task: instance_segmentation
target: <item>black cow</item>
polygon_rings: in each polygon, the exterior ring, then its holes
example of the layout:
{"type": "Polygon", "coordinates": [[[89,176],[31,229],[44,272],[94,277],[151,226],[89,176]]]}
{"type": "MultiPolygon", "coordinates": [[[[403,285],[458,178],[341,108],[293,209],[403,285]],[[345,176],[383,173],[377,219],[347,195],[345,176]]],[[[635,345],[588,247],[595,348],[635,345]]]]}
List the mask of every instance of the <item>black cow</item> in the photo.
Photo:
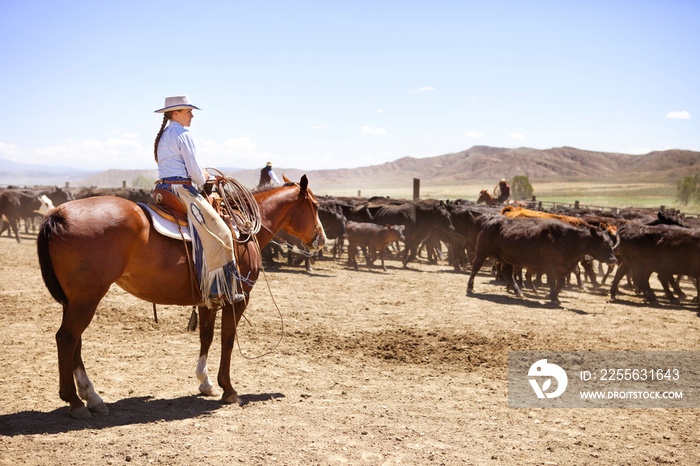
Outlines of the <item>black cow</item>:
{"type": "Polygon", "coordinates": [[[327,202],[323,203],[319,202],[319,208],[318,212],[319,218],[323,226],[327,239],[334,239],[335,243],[332,249],[332,254],[333,258],[338,258],[342,253],[343,243],[346,236],[346,228],[347,220],[344,215],[342,209],[334,206],[327,202]]]}
{"type": "Polygon", "coordinates": [[[418,248],[431,230],[435,228],[454,233],[454,228],[452,224],[450,215],[442,201],[403,201],[399,202],[392,200],[382,204],[375,203],[364,208],[356,206],[356,217],[351,220],[358,221],[368,221],[380,225],[404,225],[405,249],[403,263],[405,268],[411,260],[415,260],[418,248]]]}
{"type": "Polygon", "coordinates": [[[587,253],[602,262],[615,262],[615,258],[613,241],[607,231],[594,227],[583,229],[555,220],[532,218],[510,218],[498,216],[484,221],[477,239],[476,252],[466,294],[472,294],[474,279],[487,257],[494,256],[506,264],[506,279],[519,297],[523,295],[513,277],[513,267],[526,268],[535,273],[540,272],[546,274],[550,289],[549,298],[555,304],[559,304],[558,295],[565,283],[566,277],[587,253]]]}
{"type": "Polygon", "coordinates": [[[451,220],[454,227],[459,236],[453,236],[449,245],[449,256],[455,271],[459,271],[461,265],[466,265],[474,258],[475,254],[477,238],[480,231],[482,222],[489,218],[499,215],[499,209],[495,208],[473,205],[458,205],[451,208],[451,220]]]}
{"type": "Polygon", "coordinates": [[[149,203],[153,198],[153,190],[138,188],[81,188],[73,193],[75,199],[79,199],[97,196],[115,196],[124,198],[136,202],[149,203]]]}
{"type": "MultiPolygon", "coordinates": [[[[3,225],[0,235],[8,228],[14,233],[17,242],[21,242],[19,235],[18,228],[19,220],[23,218],[31,218],[39,212],[43,215],[42,208],[46,209],[46,207],[35,193],[27,190],[13,189],[6,189],[0,195],[0,217],[4,216],[7,220],[8,226],[3,225]]],[[[28,224],[25,222],[25,229],[28,233],[28,224]]]]}
{"type": "Polygon", "coordinates": [[[700,278],[700,230],[686,228],[674,225],[642,225],[630,222],[619,229],[620,243],[618,251],[621,258],[621,263],[612,282],[610,293],[615,300],[619,282],[626,273],[630,272],[634,284],[651,303],[659,303],[649,284],[649,278],[652,272],[657,273],[667,295],[672,300],[676,300],[669,289],[667,284],[678,286],[673,278],[675,274],[686,275],[696,279],[700,278]]]}
{"type": "Polygon", "coordinates": [[[38,194],[41,195],[42,194],[47,196],[51,200],[54,207],[56,207],[64,203],[74,199],[69,189],[67,188],[61,188],[54,186],[50,187],[38,187],[38,194]]]}
{"type": "Polygon", "coordinates": [[[38,212],[32,212],[29,216],[24,217],[25,223],[25,233],[29,231],[30,224],[32,231],[36,231],[36,226],[37,220],[42,221],[45,214],[49,210],[68,201],[73,199],[68,188],[37,186],[33,188],[24,188],[22,191],[39,199],[42,205],[38,212]],[[41,197],[46,195],[46,198],[41,197]]]}

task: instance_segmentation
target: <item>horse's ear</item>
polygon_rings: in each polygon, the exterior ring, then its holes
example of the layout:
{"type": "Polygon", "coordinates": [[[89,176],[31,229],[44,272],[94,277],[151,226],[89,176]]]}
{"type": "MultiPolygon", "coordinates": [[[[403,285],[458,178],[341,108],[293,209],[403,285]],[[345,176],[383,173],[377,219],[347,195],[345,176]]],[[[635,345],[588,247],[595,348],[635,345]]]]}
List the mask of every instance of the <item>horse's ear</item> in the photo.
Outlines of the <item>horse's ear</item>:
{"type": "Polygon", "coordinates": [[[284,174],[282,175],[285,182],[287,183],[291,183],[291,179],[290,181],[284,174]]]}
{"type": "Polygon", "coordinates": [[[304,174],[301,179],[300,182],[300,191],[301,193],[305,193],[307,191],[308,185],[308,179],[306,175],[307,174],[304,174]]]}

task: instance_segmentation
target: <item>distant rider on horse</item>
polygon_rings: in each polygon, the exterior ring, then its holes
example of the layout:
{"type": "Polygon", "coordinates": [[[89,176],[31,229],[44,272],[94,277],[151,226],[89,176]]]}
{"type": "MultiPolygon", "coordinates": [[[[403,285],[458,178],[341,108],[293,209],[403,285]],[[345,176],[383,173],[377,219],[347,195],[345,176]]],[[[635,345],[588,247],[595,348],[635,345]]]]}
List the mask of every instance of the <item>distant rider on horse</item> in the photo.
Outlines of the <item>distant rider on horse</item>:
{"type": "Polygon", "coordinates": [[[496,189],[494,189],[494,200],[498,203],[506,203],[510,198],[510,187],[507,183],[506,179],[501,179],[496,189]]]}
{"type": "Polygon", "coordinates": [[[272,169],[272,163],[267,161],[266,167],[263,168],[260,173],[260,179],[257,188],[262,188],[268,186],[281,186],[281,183],[275,173],[272,169]]]}

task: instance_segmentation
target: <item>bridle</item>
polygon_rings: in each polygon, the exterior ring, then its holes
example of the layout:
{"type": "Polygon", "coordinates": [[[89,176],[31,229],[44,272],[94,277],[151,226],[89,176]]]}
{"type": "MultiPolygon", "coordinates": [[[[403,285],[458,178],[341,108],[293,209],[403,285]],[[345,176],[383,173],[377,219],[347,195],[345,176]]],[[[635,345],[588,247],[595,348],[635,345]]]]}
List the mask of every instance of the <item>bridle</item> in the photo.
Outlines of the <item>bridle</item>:
{"type": "Polygon", "coordinates": [[[314,257],[319,248],[319,245],[321,241],[325,236],[322,225],[318,219],[318,206],[315,199],[309,198],[309,194],[308,192],[303,196],[306,201],[310,202],[316,218],[315,233],[310,243],[302,243],[306,249],[303,250],[298,248],[294,245],[285,240],[278,237],[276,232],[261,222],[259,225],[272,235],[271,241],[279,245],[284,245],[290,248],[294,249],[294,248],[298,249],[300,254],[307,257],[314,257]]]}
{"type": "Polygon", "coordinates": [[[316,232],[310,244],[303,243],[304,249],[300,249],[295,245],[281,238],[273,231],[265,225],[261,224],[262,227],[272,235],[272,239],[269,241],[281,246],[286,246],[292,249],[297,249],[300,254],[306,257],[315,257],[322,234],[322,231],[317,225],[316,232]]]}

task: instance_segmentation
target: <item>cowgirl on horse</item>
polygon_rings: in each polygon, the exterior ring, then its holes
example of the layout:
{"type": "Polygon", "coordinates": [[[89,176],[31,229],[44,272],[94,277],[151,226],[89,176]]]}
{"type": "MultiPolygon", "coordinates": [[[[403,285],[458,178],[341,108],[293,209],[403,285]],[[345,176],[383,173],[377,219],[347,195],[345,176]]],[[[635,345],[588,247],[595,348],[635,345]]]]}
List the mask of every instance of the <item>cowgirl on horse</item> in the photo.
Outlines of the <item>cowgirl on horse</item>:
{"type": "Polygon", "coordinates": [[[145,205],[138,205],[126,199],[112,196],[98,196],[66,202],[47,214],[37,238],[37,253],[43,279],[51,295],[63,308],[61,324],[56,334],[58,358],[60,398],[69,403],[69,416],[86,420],[94,413],[107,414],[109,410],[89,379],[82,358],[83,333],[90,323],[100,302],[114,283],[136,297],[155,304],[198,306],[200,329],[200,354],[196,370],[200,393],[214,395],[213,383],[208,376],[207,357],[214,335],[217,307],[221,307],[221,355],[217,380],[223,391],[221,398],[226,403],[241,402],[231,381],[231,357],[238,324],[248,304],[248,299],[261,270],[259,250],[267,244],[277,231],[283,230],[299,238],[309,249],[317,250],[325,245],[325,234],[318,216],[318,202],[308,186],[306,174],[298,183],[289,182],[253,193],[253,202],[258,206],[261,228],[247,238],[241,229],[241,239],[233,241],[233,235],[212,209],[190,185],[206,181],[205,173],[197,166],[191,137],[185,128],[191,123],[193,107],[185,96],[166,99],[166,107],[158,111],[166,115],[156,143],[156,155],[161,173],[160,185],[185,201],[190,222],[196,261],[203,277],[203,294],[191,289],[192,275],[189,264],[190,246],[184,247],[181,241],[157,232],[145,205]],[[234,276],[240,273],[242,279],[236,283],[234,276]]]}
{"type": "Polygon", "coordinates": [[[191,104],[188,96],[166,97],[164,107],[154,112],[164,114],[163,121],[154,145],[155,159],[158,164],[159,176],[156,188],[168,190],[177,196],[187,209],[188,221],[194,248],[194,262],[204,304],[208,307],[216,307],[225,300],[232,303],[245,299],[244,295],[238,292],[237,280],[238,274],[236,266],[233,243],[233,233],[207,200],[192,185],[204,186],[210,174],[200,168],[196,159],[196,150],[192,137],[186,128],[190,126],[194,109],[200,109],[191,104]]]}

